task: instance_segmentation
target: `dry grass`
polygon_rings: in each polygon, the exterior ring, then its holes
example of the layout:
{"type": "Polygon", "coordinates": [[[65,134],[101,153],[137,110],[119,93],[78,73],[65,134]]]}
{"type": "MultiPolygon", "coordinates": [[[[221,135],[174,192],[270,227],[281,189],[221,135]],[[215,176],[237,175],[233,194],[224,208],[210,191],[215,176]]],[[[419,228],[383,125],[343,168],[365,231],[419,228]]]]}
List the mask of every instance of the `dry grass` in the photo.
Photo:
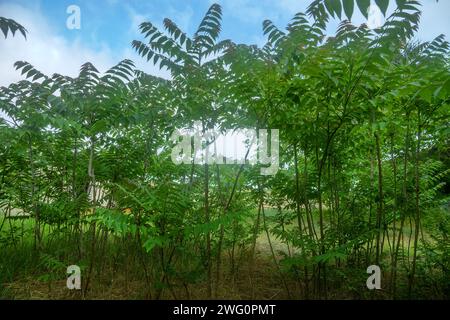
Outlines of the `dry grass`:
{"type": "MultiPolygon", "coordinates": [[[[145,291],[147,292],[144,281],[135,279],[127,280],[124,272],[116,271],[113,279],[108,281],[105,276],[98,278],[92,278],[90,289],[83,298],[80,290],[69,290],[66,286],[66,279],[46,281],[36,279],[39,277],[27,277],[5,285],[9,292],[12,299],[31,299],[36,300],[49,299],[72,300],[84,299],[101,300],[146,299],[145,291]]],[[[231,265],[224,260],[221,276],[220,285],[217,289],[217,299],[286,299],[287,295],[272,262],[262,257],[257,254],[253,263],[241,263],[239,269],[232,275],[230,271],[231,265]]],[[[160,299],[188,299],[199,300],[207,298],[206,283],[199,283],[188,287],[189,294],[184,286],[174,286],[173,290],[164,289],[160,299]]]]}

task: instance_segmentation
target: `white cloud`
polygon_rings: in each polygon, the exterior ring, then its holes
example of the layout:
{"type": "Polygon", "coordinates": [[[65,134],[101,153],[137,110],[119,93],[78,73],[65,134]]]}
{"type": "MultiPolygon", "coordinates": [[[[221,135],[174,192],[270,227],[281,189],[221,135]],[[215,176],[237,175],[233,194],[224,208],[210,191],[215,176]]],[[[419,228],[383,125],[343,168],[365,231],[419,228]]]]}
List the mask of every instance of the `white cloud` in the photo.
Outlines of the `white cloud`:
{"type": "Polygon", "coordinates": [[[284,12],[292,16],[299,12],[305,12],[307,8],[311,2],[310,0],[277,0],[279,1],[275,1],[274,5],[278,7],[284,12]]]}
{"type": "Polygon", "coordinates": [[[125,8],[131,21],[130,27],[127,33],[133,36],[137,36],[140,35],[139,29],[139,25],[144,22],[149,21],[150,21],[150,15],[148,14],[144,14],[136,12],[131,6],[127,5],[126,4],[125,8]]]}
{"type": "Polygon", "coordinates": [[[450,9],[450,0],[440,0],[437,4],[435,0],[421,0],[422,6],[422,13],[420,25],[418,33],[417,38],[422,41],[428,41],[433,39],[441,34],[445,34],[447,41],[450,41],[450,21],[449,17],[450,9]]]}
{"type": "Polygon", "coordinates": [[[38,11],[25,8],[15,4],[0,4],[0,11],[3,16],[13,19],[25,26],[28,32],[26,41],[19,33],[14,38],[10,36],[6,39],[0,39],[2,49],[0,52],[0,68],[2,71],[2,75],[0,79],[0,85],[4,86],[16,81],[24,79],[19,72],[14,69],[13,64],[17,61],[21,60],[29,62],[36,68],[45,74],[50,75],[54,73],[58,73],[70,76],[76,76],[79,72],[80,66],[84,63],[88,61],[92,62],[100,71],[104,71],[116,63],[112,57],[112,52],[107,46],[103,45],[101,51],[94,51],[84,46],[78,39],[72,42],[54,33],[43,15],[38,11]]]}
{"type": "MultiPolygon", "coordinates": [[[[248,0],[224,0],[219,2],[223,6],[224,19],[227,16],[233,16],[242,21],[243,22],[255,22],[262,23],[263,20],[267,18],[266,16],[267,12],[265,12],[262,2],[258,1],[248,0]]],[[[209,0],[211,4],[218,1],[213,0],[209,0]]]]}
{"type": "MultiPolygon", "coordinates": [[[[26,41],[18,32],[14,38],[9,34],[7,39],[0,38],[0,69],[2,73],[0,79],[0,86],[5,86],[25,78],[13,66],[16,61],[26,61],[45,74],[50,75],[57,73],[73,77],[78,75],[81,65],[89,61],[102,73],[124,59],[130,59],[134,61],[139,69],[148,73],[166,78],[170,76],[169,71],[161,70],[137,55],[131,47],[131,43],[124,44],[125,49],[119,52],[113,52],[106,44],[102,45],[100,50],[94,50],[86,46],[78,39],[72,42],[54,32],[43,14],[37,8],[25,8],[19,5],[1,3],[0,10],[3,16],[14,19],[27,28],[28,32],[26,41]]],[[[137,23],[139,17],[132,21],[132,28],[137,23]]]]}

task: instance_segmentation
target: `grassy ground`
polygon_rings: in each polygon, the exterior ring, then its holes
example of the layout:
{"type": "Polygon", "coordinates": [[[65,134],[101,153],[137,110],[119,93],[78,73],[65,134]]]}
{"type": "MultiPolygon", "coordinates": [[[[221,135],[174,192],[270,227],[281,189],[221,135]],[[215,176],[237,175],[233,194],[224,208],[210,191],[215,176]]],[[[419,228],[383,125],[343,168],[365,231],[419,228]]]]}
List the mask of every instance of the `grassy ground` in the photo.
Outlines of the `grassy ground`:
{"type": "MultiPolygon", "coordinates": [[[[66,286],[66,269],[69,264],[80,264],[85,267],[89,264],[85,261],[78,261],[71,242],[63,237],[64,229],[59,234],[56,228],[46,227],[42,233],[46,243],[45,248],[38,256],[35,249],[33,236],[34,226],[33,220],[26,218],[14,218],[4,223],[0,235],[4,248],[0,258],[0,297],[9,299],[148,299],[146,284],[143,278],[143,272],[136,253],[124,242],[118,242],[111,239],[102,261],[96,261],[89,291],[83,297],[80,291],[68,290],[66,286]]],[[[266,233],[262,230],[257,239],[254,261],[250,260],[248,247],[236,253],[234,264],[231,263],[229,250],[223,251],[223,265],[220,276],[221,281],[217,291],[217,297],[225,299],[304,299],[305,286],[299,281],[303,276],[282,268],[282,275],[277,267],[284,254],[288,253],[287,245],[270,233],[270,240],[277,259],[274,263],[266,233]]],[[[328,288],[327,295],[316,295],[311,298],[344,299],[387,299],[391,297],[386,290],[372,291],[367,290],[365,283],[368,276],[364,268],[343,266],[339,268],[330,268],[328,272],[328,288]]],[[[164,289],[160,299],[204,299],[208,296],[204,279],[184,286],[174,283],[171,289],[164,289]]],[[[273,223],[274,210],[268,210],[267,221],[269,229],[273,223]]],[[[390,275],[384,271],[382,281],[384,289],[389,282],[390,275]]],[[[400,283],[406,283],[406,278],[401,270],[399,277],[405,279],[400,283]]],[[[399,291],[406,290],[406,285],[399,285],[399,291]]],[[[439,293],[433,293],[433,288],[426,289],[439,298],[439,293]]],[[[385,254],[386,263],[389,264],[389,255],[385,254]]],[[[385,241],[385,253],[389,248],[385,241]]],[[[403,241],[409,241],[406,236],[403,241]]]]}

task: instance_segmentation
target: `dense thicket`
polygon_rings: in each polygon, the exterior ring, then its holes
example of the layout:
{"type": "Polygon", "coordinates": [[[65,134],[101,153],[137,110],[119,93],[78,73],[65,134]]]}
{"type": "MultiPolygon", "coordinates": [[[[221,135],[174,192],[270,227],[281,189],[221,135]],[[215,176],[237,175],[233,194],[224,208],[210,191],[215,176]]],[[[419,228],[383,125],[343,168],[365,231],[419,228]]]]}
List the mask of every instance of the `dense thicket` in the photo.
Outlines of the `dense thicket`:
{"type": "MultiPolygon", "coordinates": [[[[449,47],[442,34],[430,42],[413,42],[420,15],[418,1],[397,1],[396,9],[379,29],[353,25],[345,19],[332,38],[324,34],[330,16],[353,15],[353,1],[314,1],[305,13],[296,14],[284,32],[266,20],[262,25],[268,40],[263,49],[219,39],[222,14],[220,5],[212,5],[191,38],[166,18],[163,32],[147,21],[140,26],[144,40],[131,44],[143,58],[171,71],[172,80],[164,80],[136,70],[133,62],[126,60],[102,74],[90,62],[83,65],[77,78],[44,75],[27,62],[16,62],[16,68],[28,79],[0,88],[0,109],[5,113],[0,123],[0,246],[0,281],[3,295],[13,296],[25,286],[21,281],[49,283],[50,297],[80,297],[74,292],[58,295],[56,287],[64,288],[66,266],[77,263],[82,269],[82,297],[95,297],[95,290],[111,294],[115,282],[125,288],[119,297],[160,298],[448,298],[450,293],[449,136],[450,86],[449,47]],[[192,127],[200,122],[202,132],[212,129],[280,129],[280,168],[275,176],[260,175],[260,165],[173,164],[171,135],[176,129],[192,127]],[[382,267],[382,291],[369,291],[366,287],[367,267],[374,264],[382,267]]],[[[388,1],[376,1],[385,14],[388,1]]],[[[365,1],[356,1],[363,10],[365,1]]]]}

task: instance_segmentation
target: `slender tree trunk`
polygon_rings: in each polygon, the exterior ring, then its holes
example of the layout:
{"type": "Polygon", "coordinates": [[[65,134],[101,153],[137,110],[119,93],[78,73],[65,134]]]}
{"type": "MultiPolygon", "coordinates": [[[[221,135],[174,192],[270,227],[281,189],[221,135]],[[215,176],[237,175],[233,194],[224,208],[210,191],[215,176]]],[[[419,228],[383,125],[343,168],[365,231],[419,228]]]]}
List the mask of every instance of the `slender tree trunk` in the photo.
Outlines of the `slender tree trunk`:
{"type": "Polygon", "coordinates": [[[253,275],[253,274],[255,258],[255,254],[257,238],[259,233],[260,225],[260,219],[263,202],[262,204],[262,197],[261,199],[258,206],[258,210],[257,217],[253,230],[252,244],[250,256],[250,268],[249,272],[250,282],[250,286],[252,291],[251,293],[251,297],[253,300],[254,296],[253,275]]]}
{"type": "MultiPolygon", "coordinates": [[[[263,200],[262,201],[262,207],[261,205],[263,225],[267,238],[272,257],[275,265],[279,274],[281,280],[285,288],[289,298],[291,297],[290,291],[286,281],[285,280],[281,272],[281,270],[277,259],[275,254],[271,240],[269,231],[267,226],[265,213],[264,206],[264,200],[263,200]]],[[[261,187],[259,187],[261,196],[261,198],[264,199],[264,195],[261,187]]]]}
{"type": "Polygon", "coordinates": [[[417,145],[415,155],[415,168],[414,172],[415,180],[415,216],[414,220],[415,224],[414,229],[415,232],[414,237],[414,245],[412,266],[411,275],[410,273],[408,288],[408,294],[411,299],[412,291],[414,284],[416,270],[417,258],[417,249],[420,229],[421,225],[420,220],[420,185],[419,181],[420,177],[420,161],[419,157],[420,155],[421,133],[422,133],[421,124],[420,110],[418,108],[418,122],[417,145]]]}
{"type": "MultiPolygon", "coordinates": [[[[204,181],[204,201],[205,223],[208,224],[210,223],[209,195],[209,166],[208,161],[209,157],[209,153],[208,142],[205,151],[205,155],[204,162],[205,160],[204,169],[205,178],[204,181]]],[[[207,282],[207,296],[210,300],[212,297],[212,284],[211,247],[211,232],[209,229],[206,234],[206,260],[207,282]]],[[[202,131],[205,136],[206,133],[206,126],[204,122],[202,124],[202,131]]]]}
{"type": "Polygon", "coordinates": [[[302,221],[300,207],[300,198],[299,181],[298,160],[298,155],[297,144],[294,144],[294,157],[295,177],[295,183],[296,191],[295,195],[296,207],[297,222],[300,234],[301,238],[302,236],[303,229],[302,226],[302,221]]]}
{"type": "MultiPolygon", "coordinates": [[[[88,167],[88,175],[90,179],[90,184],[89,193],[92,193],[92,206],[91,210],[92,210],[91,214],[93,215],[95,214],[97,197],[96,182],[94,169],[93,165],[95,148],[95,138],[91,137],[90,141],[91,141],[90,153],[88,167]]],[[[87,291],[89,288],[90,281],[94,262],[95,256],[96,229],[96,224],[94,221],[92,225],[92,235],[90,252],[89,257],[90,257],[90,261],[83,291],[83,297],[86,297],[87,291]]]]}
{"type": "Polygon", "coordinates": [[[382,242],[380,238],[381,234],[381,226],[383,219],[383,185],[382,164],[381,155],[380,140],[379,133],[377,132],[375,133],[376,147],[376,151],[378,170],[378,198],[377,209],[376,226],[377,230],[376,253],[376,264],[379,265],[380,261],[380,256],[383,250],[382,246],[382,242]]]}
{"type": "Polygon", "coordinates": [[[394,201],[393,224],[392,230],[393,230],[392,240],[391,255],[391,289],[394,285],[396,269],[394,267],[394,263],[396,259],[395,255],[396,253],[395,247],[396,243],[396,235],[397,229],[396,231],[397,212],[398,208],[397,207],[397,167],[396,158],[394,152],[394,134],[391,135],[391,158],[393,178],[394,185],[393,188],[394,201]]]}
{"type": "Polygon", "coordinates": [[[407,113],[407,127],[405,141],[405,148],[403,162],[403,167],[402,198],[403,196],[402,205],[400,226],[399,228],[396,247],[394,257],[393,265],[392,267],[394,271],[393,276],[393,283],[392,294],[394,299],[396,298],[397,284],[397,268],[400,246],[401,244],[403,248],[403,230],[407,212],[408,208],[408,197],[407,186],[408,172],[407,168],[408,162],[409,142],[410,138],[409,113],[407,113]]]}
{"type": "Polygon", "coordinates": [[[36,179],[34,165],[34,159],[33,146],[31,134],[29,134],[29,160],[30,164],[31,186],[31,204],[33,213],[35,218],[34,239],[34,249],[39,252],[41,245],[40,214],[39,209],[37,205],[36,198],[36,179]]]}
{"type": "MultiPolygon", "coordinates": [[[[217,295],[218,286],[219,287],[220,285],[220,281],[221,259],[221,254],[224,235],[224,228],[222,223],[220,226],[218,245],[217,244],[218,250],[216,265],[216,288],[215,290],[217,295]]],[[[225,205],[222,216],[226,215],[228,211],[235,193],[239,179],[243,169],[250,150],[250,146],[247,151],[244,159],[244,163],[239,167],[239,170],[234,181],[231,193],[226,204],[225,205]]]]}

